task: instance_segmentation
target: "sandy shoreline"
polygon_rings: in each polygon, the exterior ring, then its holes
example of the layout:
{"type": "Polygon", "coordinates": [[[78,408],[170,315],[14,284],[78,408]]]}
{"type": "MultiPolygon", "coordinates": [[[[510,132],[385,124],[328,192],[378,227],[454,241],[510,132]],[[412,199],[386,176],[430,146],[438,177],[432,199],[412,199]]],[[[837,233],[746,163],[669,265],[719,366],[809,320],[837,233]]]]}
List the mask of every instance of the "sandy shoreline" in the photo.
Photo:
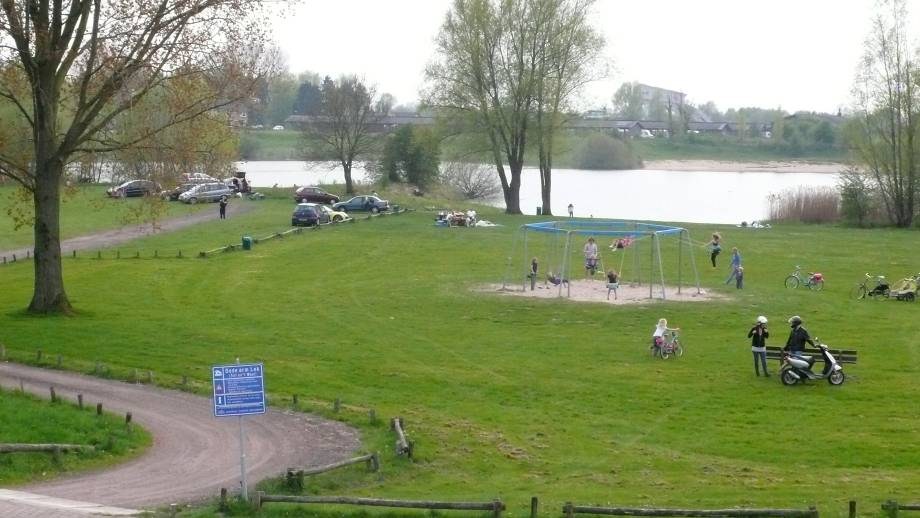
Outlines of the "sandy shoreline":
{"type": "Polygon", "coordinates": [[[822,173],[833,174],[842,172],[848,167],[844,163],[822,162],[774,161],[754,162],[743,162],[708,160],[648,160],[644,164],[646,170],[691,171],[738,172],[767,172],[790,173],[822,173]]]}

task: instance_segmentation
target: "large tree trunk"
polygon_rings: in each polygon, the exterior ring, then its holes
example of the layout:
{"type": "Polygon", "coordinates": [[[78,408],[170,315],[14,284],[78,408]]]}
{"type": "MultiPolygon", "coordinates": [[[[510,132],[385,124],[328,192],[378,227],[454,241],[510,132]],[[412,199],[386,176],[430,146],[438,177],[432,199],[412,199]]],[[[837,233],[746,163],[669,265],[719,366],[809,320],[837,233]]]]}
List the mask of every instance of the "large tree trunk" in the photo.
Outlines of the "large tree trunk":
{"type": "Polygon", "coordinates": [[[521,173],[523,166],[523,162],[510,163],[509,167],[511,177],[508,187],[504,190],[506,206],[506,213],[519,215],[522,214],[520,206],[520,197],[521,173]]]}
{"type": "Polygon", "coordinates": [[[28,309],[34,313],[71,313],[72,309],[64,289],[61,258],[60,231],[60,193],[63,164],[56,160],[44,162],[36,172],[37,179],[33,195],[35,215],[34,232],[34,294],[28,309]]]}
{"type": "Polygon", "coordinates": [[[346,194],[354,194],[354,189],[351,171],[352,169],[352,162],[342,162],[345,180],[346,186],[346,194]]]}
{"type": "Polygon", "coordinates": [[[551,202],[551,189],[552,181],[551,177],[552,171],[548,166],[546,167],[541,167],[541,187],[542,209],[543,215],[552,215],[551,202]]]}

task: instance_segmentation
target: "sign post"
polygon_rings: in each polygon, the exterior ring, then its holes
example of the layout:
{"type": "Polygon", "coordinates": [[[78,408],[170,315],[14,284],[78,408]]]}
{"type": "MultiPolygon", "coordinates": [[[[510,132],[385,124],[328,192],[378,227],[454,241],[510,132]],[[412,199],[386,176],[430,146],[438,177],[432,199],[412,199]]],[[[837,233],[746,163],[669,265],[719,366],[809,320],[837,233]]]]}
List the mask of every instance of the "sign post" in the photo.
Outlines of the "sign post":
{"type": "Polygon", "coordinates": [[[212,371],[214,415],[218,417],[226,417],[237,416],[239,424],[239,435],[241,478],[241,495],[244,501],[248,501],[248,490],[245,463],[243,415],[264,414],[266,410],[263,371],[263,363],[213,366],[212,371]]]}

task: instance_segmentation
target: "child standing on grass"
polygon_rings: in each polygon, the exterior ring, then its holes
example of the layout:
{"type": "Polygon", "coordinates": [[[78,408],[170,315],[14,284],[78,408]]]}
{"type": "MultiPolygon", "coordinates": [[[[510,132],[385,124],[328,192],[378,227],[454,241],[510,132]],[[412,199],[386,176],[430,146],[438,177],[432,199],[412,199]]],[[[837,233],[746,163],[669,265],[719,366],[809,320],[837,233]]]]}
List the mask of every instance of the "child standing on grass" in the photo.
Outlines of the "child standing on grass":
{"type": "Polygon", "coordinates": [[[743,289],[743,283],[744,267],[738,266],[735,271],[736,289],[743,289]]]}
{"type": "Polygon", "coordinates": [[[533,257],[532,259],[530,271],[527,276],[530,280],[531,287],[531,291],[534,291],[537,277],[538,273],[538,261],[537,257],[533,257]]]}

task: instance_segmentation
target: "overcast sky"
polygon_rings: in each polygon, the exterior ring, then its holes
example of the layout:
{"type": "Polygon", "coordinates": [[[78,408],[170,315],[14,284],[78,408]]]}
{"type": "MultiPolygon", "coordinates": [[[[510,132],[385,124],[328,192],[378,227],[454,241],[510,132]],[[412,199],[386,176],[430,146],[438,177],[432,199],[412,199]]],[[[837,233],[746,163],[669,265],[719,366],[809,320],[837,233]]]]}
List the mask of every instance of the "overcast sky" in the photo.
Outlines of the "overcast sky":
{"type": "MultiPolygon", "coordinates": [[[[832,112],[850,105],[850,88],[874,7],[874,0],[597,0],[593,22],[607,39],[606,53],[616,67],[610,79],[593,84],[586,90],[584,105],[609,106],[612,94],[623,81],[635,81],[685,92],[693,103],[713,101],[722,109],[746,106],[832,112]]],[[[291,72],[310,70],[326,76],[353,72],[378,85],[378,91],[392,93],[400,104],[417,100],[425,65],[431,58],[434,38],[452,1],[448,0],[303,0],[293,13],[276,22],[275,36],[286,56],[291,72]]],[[[910,0],[911,19],[917,18],[920,0],[910,0]]]]}

